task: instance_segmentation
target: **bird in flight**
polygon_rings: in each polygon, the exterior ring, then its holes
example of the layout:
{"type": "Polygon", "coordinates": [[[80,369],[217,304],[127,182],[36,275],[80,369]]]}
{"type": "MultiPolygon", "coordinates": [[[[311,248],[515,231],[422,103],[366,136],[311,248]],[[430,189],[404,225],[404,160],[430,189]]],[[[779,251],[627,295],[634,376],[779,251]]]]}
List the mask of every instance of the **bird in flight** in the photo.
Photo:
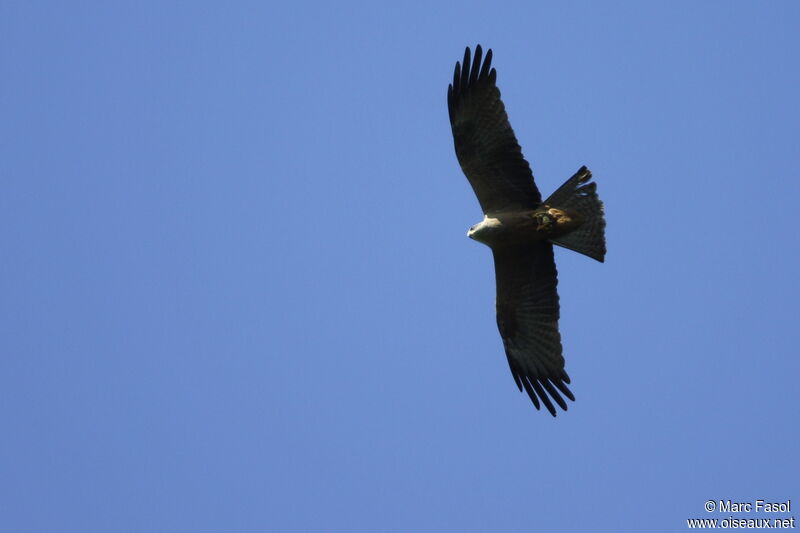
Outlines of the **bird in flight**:
{"type": "Polygon", "coordinates": [[[543,202],[528,162],[524,158],[507,116],[496,82],[496,70],[491,68],[492,50],[488,50],[484,60],[479,44],[472,60],[469,46],[465,50],[463,64],[456,62],[452,84],[448,88],[448,107],[457,158],[480,203],[484,216],[483,220],[468,230],[469,237],[490,247],[494,258],[496,285],[496,319],[512,375],[521,392],[524,388],[537,410],[542,403],[552,415],[557,416],[553,401],[566,411],[565,398],[576,400],[567,386],[571,380],[566,372],[559,329],[559,301],[553,243],[603,262],[606,253],[604,209],[590,171],[584,166],[543,202]]]}

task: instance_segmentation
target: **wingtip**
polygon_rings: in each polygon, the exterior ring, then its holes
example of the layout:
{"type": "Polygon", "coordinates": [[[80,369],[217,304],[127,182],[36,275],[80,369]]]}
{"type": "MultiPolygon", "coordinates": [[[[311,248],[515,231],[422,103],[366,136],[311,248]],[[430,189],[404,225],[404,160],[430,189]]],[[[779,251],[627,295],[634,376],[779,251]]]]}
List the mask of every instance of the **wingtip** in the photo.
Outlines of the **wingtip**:
{"type": "Polygon", "coordinates": [[[540,383],[538,379],[530,379],[531,383],[534,389],[539,397],[541,401],[552,415],[555,416],[555,408],[549,397],[545,392],[540,383]]]}
{"type": "MultiPolygon", "coordinates": [[[[564,383],[562,379],[552,379],[550,380],[561,393],[569,399],[574,402],[575,400],[575,396],[564,383]]],[[[564,409],[566,410],[566,406],[564,409]]]]}
{"type": "Polygon", "coordinates": [[[566,403],[549,379],[545,378],[540,381],[546,391],[550,396],[562,409],[562,410],[567,411],[568,407],[566,403]]]}
{"type": "Polygon", "coordinates": [[[469,47],[466,47],[463,59],[461,71],[461,87],[465,89],[468,87],[469,77],[469,73],[471,61],[471,52],[469,47]]]}
{"type": "Polygon", "coordinates": [[[456,61],[453,73],[452,94],[457,99],[468,90],[469,87],[479,82],[488,81],[493,84],[496,79],[496,72],[494,68],[491,68],[492,54],[492,50],[488,49],[484,55],[482,45],[476,45],[474,56],[469,46],[465,47],[463,59],[460,61],[456,61]]]}
{"type": "Polygon", "coordinates": [[[522,374],[518,375],[511,371],[518,386],[527,393],[533,405],[537,410],[541,410],[542,404],[552,416],[556,418],[558,411],[553,402],[564,411],[568,411],[569,404],[564,400],[563,396],[574,402],[576,398],[564,383],[564,377],[569,378],[563,370],[560,378],[543,378],[539,379],[522,374]]]}
{"type": "Polygon", "coordinates": [[[536,394],[531,386],[530,381],[525,375],[520,377],[525,390],[529,397],[531,401],[537,410],[540,410],[540,404],[536,394]]]}

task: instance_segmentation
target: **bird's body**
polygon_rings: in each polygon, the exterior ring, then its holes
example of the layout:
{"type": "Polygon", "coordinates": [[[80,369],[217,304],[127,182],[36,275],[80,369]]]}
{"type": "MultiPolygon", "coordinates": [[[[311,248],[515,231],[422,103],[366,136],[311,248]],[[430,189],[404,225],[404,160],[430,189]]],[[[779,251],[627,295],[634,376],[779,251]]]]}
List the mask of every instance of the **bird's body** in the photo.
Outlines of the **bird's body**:
{"type": "Polygon", "coordinates": [[[471,238],[490,247],[506,246],[550,239],[566,234],[580,225],[584,219],[577,213],[543,204],[536,209],[532,210],[509,211],[486,214],[481,222],[471,227],[467,234],[471,238]]]}
{"type": "Polygon", "coordinates": [[[543,202],[509,122],[496,83],[496,71],[491,68],[492,50],[488,51],[484,62],[478,45],[473,62],[469,48],[464,52],[463,69],[457,61],[452,85],[448,89],[448,108],[458,160],[482,207],[484,219],[469,229],[469,237],[490,247],[494,257],[497,294],[497,322],[513,377],[519,389],[526,391],[537,409],[543,404],[554,417],[556,413],[552,400],[566,411],[564,397],[575,400],[568,386],[570,379],[565,369],[558,323],[560,312],[553,244],[576,251],[602,262],[606,253],[604,212],[589,170],[584,166],[543,202]]]}

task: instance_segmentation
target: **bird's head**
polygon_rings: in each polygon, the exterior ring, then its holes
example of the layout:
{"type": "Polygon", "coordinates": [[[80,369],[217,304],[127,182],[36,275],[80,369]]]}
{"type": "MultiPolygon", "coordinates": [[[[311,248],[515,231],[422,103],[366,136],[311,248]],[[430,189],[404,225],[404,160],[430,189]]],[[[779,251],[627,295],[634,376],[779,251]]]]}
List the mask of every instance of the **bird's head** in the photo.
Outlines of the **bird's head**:
{"type": "Polygon", "coordinates": [[[501,224],[499,220],[495,218],[484,217],[483,221],[470,227],[467,233],[468,237],[479,242],[489,245],[493,238],[497,233],[501,226],[501,224]]]}

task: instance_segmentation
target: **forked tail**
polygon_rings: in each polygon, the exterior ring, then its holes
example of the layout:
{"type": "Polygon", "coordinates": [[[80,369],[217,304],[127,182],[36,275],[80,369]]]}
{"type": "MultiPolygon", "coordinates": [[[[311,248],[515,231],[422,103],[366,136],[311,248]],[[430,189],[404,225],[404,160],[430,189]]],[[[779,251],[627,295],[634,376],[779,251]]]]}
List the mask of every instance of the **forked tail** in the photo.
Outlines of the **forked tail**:
{"type": "Polygon", "coordinates": [[[603,263],[606,251],[604,210],[602,202],[597,195],[595,182],[590,182],[592,174],[584,165],[545,201],[548,206],[559,208],[576,213],[585,221],[573,231],[550,240],[555,244],[588,256],[603,263]]]}

